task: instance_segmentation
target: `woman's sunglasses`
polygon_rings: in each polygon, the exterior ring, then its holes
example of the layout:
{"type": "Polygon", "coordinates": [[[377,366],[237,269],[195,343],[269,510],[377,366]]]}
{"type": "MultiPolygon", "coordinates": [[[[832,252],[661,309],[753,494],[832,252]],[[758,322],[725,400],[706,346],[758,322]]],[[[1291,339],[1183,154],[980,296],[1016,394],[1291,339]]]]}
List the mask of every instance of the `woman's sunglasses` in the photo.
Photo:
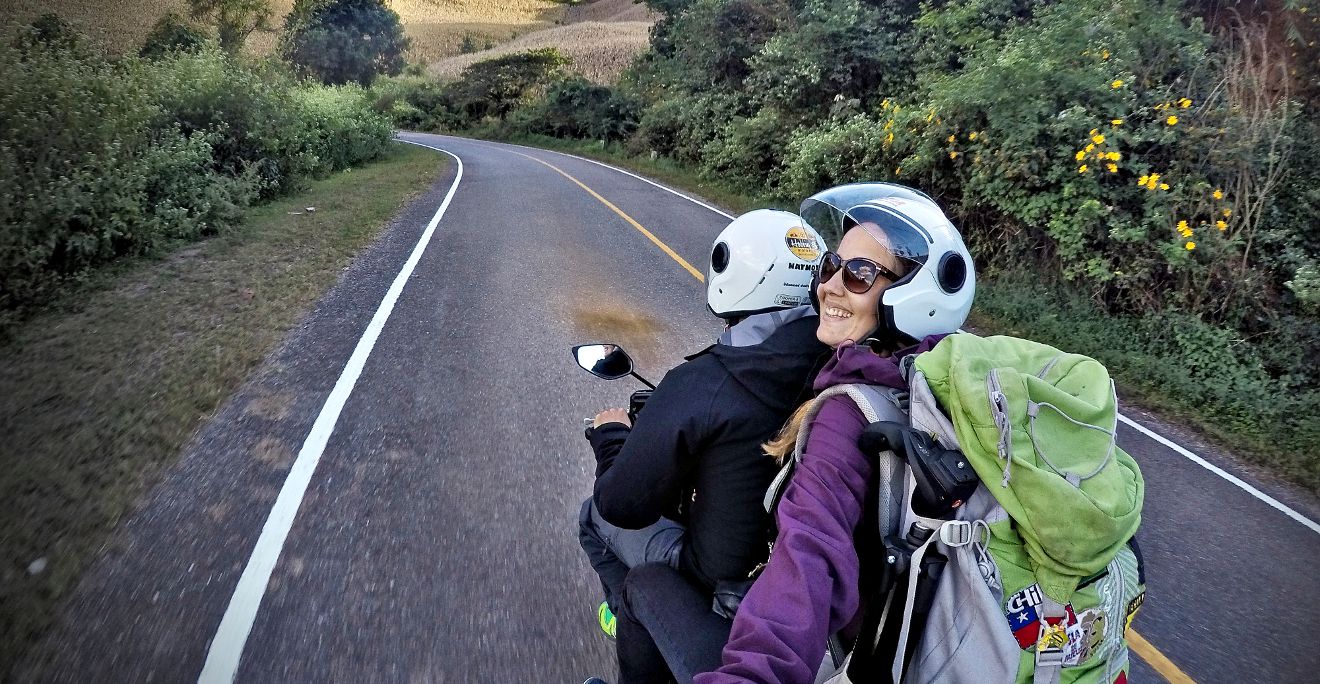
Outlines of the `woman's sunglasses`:
{"type": "Polygon", "coordinates": [[[864,294],[873,287],[878,276],[883,276],[890,282],[897,282],[901,278],[898,274],[878,263],[871,260],[859,257],[843,260],[836,252],[825,252],[819,267],[818,277],[820,283],[828,283],[841,269],[843,273],[843,285],[849,291],[856,294],[864,294]]]}

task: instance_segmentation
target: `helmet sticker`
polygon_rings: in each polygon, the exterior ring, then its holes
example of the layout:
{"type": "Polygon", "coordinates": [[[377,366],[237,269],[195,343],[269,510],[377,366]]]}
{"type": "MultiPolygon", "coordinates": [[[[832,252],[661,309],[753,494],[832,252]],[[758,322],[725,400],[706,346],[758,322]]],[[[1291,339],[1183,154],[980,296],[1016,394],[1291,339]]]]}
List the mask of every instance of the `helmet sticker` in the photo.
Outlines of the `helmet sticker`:
{"type": "Polygon", "coordinates": [[[814,237],[809,234],[801,227],[793,227],[785,234],[785,241],[790,251],[798,258],[808,262],[814,262],[820,258],[821,252],[819,244],[814,237]]]}

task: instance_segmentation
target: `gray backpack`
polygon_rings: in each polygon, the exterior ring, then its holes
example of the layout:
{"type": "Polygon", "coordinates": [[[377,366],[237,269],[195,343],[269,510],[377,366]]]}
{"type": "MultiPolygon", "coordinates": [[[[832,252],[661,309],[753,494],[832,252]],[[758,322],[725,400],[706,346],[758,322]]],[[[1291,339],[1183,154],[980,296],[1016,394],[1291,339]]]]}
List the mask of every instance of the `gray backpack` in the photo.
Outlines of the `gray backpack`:
{"type": "MultiPolygon", "coordinates": [[[[1005,621],[1001,607],[1003,597],[997,569],[985,546],[988,535],[985,522],[1007,514],[982,486],[957,512],[957,517],[949,520],[924,519],[912,510],[911,501],[915,483],[910,466],[892,451],[880,454],[875,470],[879,489],[877,523],[882,536],[893,536],[919,522],[935,533],[913,552],[905,592],[896,587],[874,599],[867,611],[880,611],[878,625],[896,625],[897,633],[874,634],[877,644],[882,636],[896,641],[895,654],[906,653],[913,603],[924,555],[936,548],[947,558],[920,639],[905,668],[904,657],[895,657],[891,669],[892,681],[913,684],[933,682],[1006,682],[1015,680],[1021,651],[1005,621]],[[890,618],[893,611],[900,611],[901,619],[890,618]],[[907,596],[902,606],[894,598],[907,596]]],[[[764,504],[772,516],[803,453],[811,422],[829,397],[846,394],[859,408],[869,422],[892,421],[916,427],[932,435],[946,448],[959,448],[952,424],[939,408],[922,375],[905,365],[913,387],[910,393],[885,387],[859,384],[835,386],[823,391],[809,408],[791,458],[784,465],[767,492],[764,504]]],[[[829,639],[828,649],[816,677],[817,684],[850,684],[849,668],[859,645],[874,651],[876,644],[847,644],[836,634],[829,639]]]]}

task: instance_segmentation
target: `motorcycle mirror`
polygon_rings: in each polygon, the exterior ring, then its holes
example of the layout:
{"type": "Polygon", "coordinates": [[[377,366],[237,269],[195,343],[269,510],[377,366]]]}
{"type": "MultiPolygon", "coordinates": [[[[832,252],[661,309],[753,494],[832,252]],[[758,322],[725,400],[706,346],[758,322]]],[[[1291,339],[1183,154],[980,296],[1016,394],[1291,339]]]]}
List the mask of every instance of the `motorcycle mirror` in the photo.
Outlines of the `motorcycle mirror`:
{"type": "Polygon", "coordinates": [[[578,345],[572,348],[575,359],[579,366],[590,373],[603,379],[610,380],[621,378],[633,373],[634,366],[633,359],[619,346],[612,343],[578,345]]]}

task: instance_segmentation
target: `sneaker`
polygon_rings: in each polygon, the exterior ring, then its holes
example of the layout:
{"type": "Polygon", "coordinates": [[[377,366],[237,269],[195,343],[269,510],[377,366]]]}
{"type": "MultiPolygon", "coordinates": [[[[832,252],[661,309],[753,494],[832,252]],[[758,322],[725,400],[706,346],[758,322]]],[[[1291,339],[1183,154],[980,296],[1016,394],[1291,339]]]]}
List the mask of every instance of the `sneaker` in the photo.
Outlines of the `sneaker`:
{"type": "Polygon", "coordinates": [[[617,630],[617,619],[611,610],[607,602],[602,602],[598,608],[598,618],[600,627],[607,637],[612,639],[616,638],[617,630]]]}

